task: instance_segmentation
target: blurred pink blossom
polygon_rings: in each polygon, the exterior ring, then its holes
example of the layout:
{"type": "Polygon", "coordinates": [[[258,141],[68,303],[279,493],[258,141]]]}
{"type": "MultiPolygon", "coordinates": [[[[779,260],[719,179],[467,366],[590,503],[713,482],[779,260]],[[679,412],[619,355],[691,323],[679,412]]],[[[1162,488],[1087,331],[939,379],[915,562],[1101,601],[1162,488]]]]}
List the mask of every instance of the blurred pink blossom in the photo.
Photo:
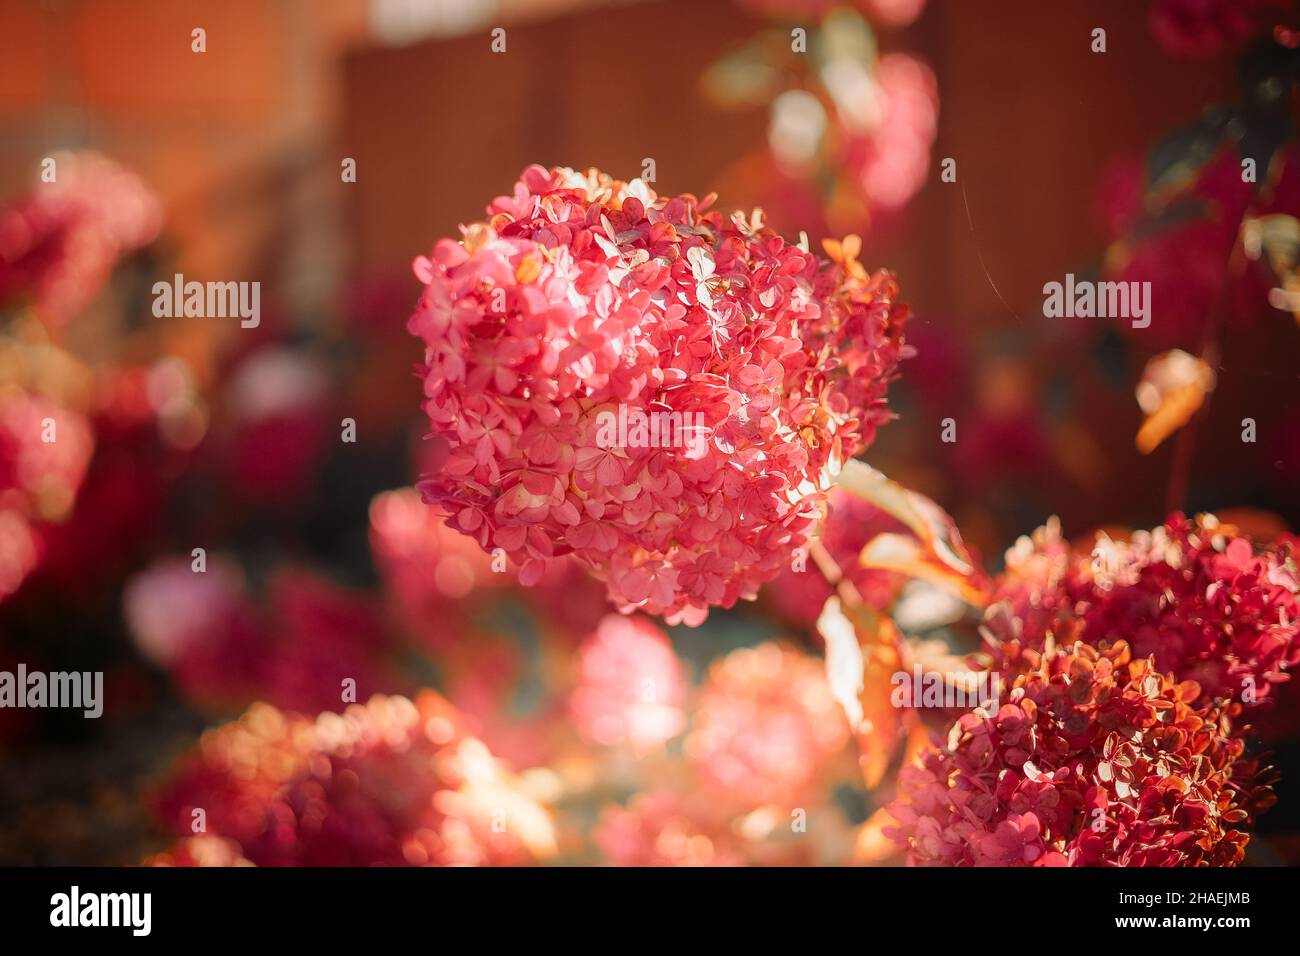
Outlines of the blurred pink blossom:
{"type": "Polygon", "coordinates": [[[787,804],[803,800],[822,774],[843,756],[850,738],[848,723],[828,684],[824,662],[783,644],[769,643],[732,652],[711,667],[694,709],[692,725],[683,749],[706,788],[743,797],[755,806],[765,803],[787,804]]]}
{"type": "Polygon", "coordinates": [[[54,181],[37,183],[24,198],[0,213],[0,306],[14,300],[32,301],[49,321],[60,326],[92,300],[121,256],[154,240],[162,224],[161,204],[138,177],[106,157],[95,153],[55,154],[54,181]]]}
{"type": "Polygon", "coordinates": [[[1254,36],[1267,31],[1281,20],[1290,6],[1286,0],[1153,0],[1148,14],[1150,27],[1157,40],[1166,51],[1177,56],[1201,59],[1238,52],[1254,36]]]}
{"type": "Polygon", "coordinates": [[[643,618],[608,615],[600,623],[595,634],[579,648],[577,685],[569,702],[580,733],[588,741],[607,746],[628,744],[639,754],[659,746],[682,731],[685,722],[682,709],[684,682],[681,665],[666,636],[651,622],[643,618]]]}

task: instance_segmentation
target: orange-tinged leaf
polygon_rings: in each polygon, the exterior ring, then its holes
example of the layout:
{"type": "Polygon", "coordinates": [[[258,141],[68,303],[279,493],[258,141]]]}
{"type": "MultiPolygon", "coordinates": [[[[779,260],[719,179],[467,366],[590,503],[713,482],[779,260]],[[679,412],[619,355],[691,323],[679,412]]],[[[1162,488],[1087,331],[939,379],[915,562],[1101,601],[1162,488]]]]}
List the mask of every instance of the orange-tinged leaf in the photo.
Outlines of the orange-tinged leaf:
{"type": "Polygon", "coordinates": [[[901,766],[920,765],[922,753],[931,745],[930,732],[921,720],[917,719],[912,722],[905,744],[901,766]]]}
{"type": "Polygon", "coordinates": [[[1188,423],[1216,385],[1214,372],[1206,362],[1181,350],[1175,349],[1156,356],[1148,361],[1135,393],[1139,406],[1147,416],[1136,437],[1136,446],[1141,453],[1149,454],[1174,432],[1188,423]]]}
{"type": "Polygon", "coordinates": [[[855,839],[853,855],[853,863],[857,865],[886,865],[899,855],[901,851],[896,843],[883,833],[886,828],[896,826],[897,822],[883,807],[873,813],[858,829],[855,839]]]}
{"type": "Polygon", "coordinates": [[[1141,453],[1149,454],[1168,437],[1188,422],[1203,403],[1206,391],[1198,386],[1186,386],[1166,395],[1158,411],[1144,421],[1136,437],[1136,446],[1141,453]]]}
{"type": "Polygon", "coordinates": [[[952,518],[932,500],[893,481],[861,461],[853,459],[846,463],[837,480],[839,487],[869,502],[904,524],[915,535],[914,543],[905,536],[889,533],[879,535],[867,544],[859,558],[864,566],[895,570],[951,587],[972,605],[982,606],[988,602],[989,581],[967,549],[952,518]]]}
{"type": "Polygon", "coordinates": [[[851,728],[856,734],[865,718],[861,699],[864,685],[865,661],[863,650],[852,622],[843,614],[839,599],[833,596],[825,604],[817,622],[817,628],[825,643],[827,676],[832,695],[844,710],[851,728]]]}
{"type": "Polygon", "coordinates": [[[978,578],[958,571],[926,551],[918,538],[892,533],[881,533],[869,541],[860,554],[859,561],[863,567],[899,572],[913,578],[925,580],[947,587],[971,605],[982,606],[987,600],[987,587],[978,578]]]}
{"type": "Polygon", "coordinates": [[[905,729],[904,711],[892,705],[893,675],[902,670],[900,636],[891,621],[875,614],[869,608],[847,606],[833,595],[825,604],[816,625],[825,642],[827,674],[833,695],[843,708],[857,739],[864,780],[868,787],[878,786],[900,749],[905,729]]]}

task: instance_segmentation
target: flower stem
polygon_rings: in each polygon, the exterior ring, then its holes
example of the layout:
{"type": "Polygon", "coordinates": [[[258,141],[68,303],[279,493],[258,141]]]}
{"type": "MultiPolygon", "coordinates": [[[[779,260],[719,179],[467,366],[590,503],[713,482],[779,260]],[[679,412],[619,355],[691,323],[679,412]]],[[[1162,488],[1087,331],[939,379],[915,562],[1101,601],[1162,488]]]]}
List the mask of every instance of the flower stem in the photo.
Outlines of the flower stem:
{"type": "Polygon", "coordinates": [[[822,576],[835,592],[843,604],[855,607],[862,606],[862,596],[852,581],[845,577],[839,565],[827,550],[820,539],[815,538],[810,541],[809,552],[822,576]]]}

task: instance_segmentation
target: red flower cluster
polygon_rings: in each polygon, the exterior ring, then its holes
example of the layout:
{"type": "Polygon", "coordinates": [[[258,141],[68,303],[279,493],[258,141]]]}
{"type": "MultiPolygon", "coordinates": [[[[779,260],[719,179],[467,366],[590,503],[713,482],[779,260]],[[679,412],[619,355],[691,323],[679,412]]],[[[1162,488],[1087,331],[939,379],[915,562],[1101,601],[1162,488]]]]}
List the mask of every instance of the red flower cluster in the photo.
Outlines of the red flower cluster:
{"type": "Polygon", "coordinates": [[[425,341],[425,411],[451,449],[441,473],[420,485],[426,500],[448,511],[450,526],[475,537],[486,550],[500,548],[519,565],[524,583],[538,580],[553,557],[573,553],[603,579],[617,605],[698,624],[712,605],[730,606],[776,575],[816,522],[823,493],[841,463],[870,444],[877,426],[889,418],[884,392],[904,351],[901,334],[907,312],[888,272],[867,276],[855,262],[823,264],[815,255],[738,216],[728,221],[691,195],[657,198],[641,179],[625,184],[599,173],[527,168],[512,195],[492,202],[489,221],[467,227],[461,242],[444,239],[414,265],[426,288],[408,329],[425,341]],[[602,441],[602,422],[627,410],[689,424],[693,440],[684,447],[661,441],[602,441]]]}
{"type": "Polygon", "coordinates": [[[1001,658],[1013,656],[1018,646],[1040,650],[1077,628],[1077,638],[1100,648],[1124,639],[1138,657],[1153,657],[1157,668],[1181,680],[1194,680],[1202,689],[1201,705],[1215,698],[1234,698],[1249,706],[1265,701],[1300,660],[1300,570],[1294,545],[1286,543],[1259,552],[1232,527],[1207,514],[1193,520],[1179,514],[1156,530],[1135,532],[1126,542],[1099,535],[1091,552],[1074,551],[1061,539],[1055,522],[1022,539],[1007,554],[1007,571],[1001,578],[986,625],[1001,658]]]}
{"type": "Polygon", "coordinates": [[[1233,865],[1239,863],[1249,838],[1244,826],[1272,801],[1256,762],[1243,758],[1244,742],[1233,734],[1232,720],[1241,705],[1218,703],[1202,709],[1194,706],[1202,691],[1193,681],[1177,683],[1119,641],[1102,651],[1084,643],[1050,654],[1025,649],[1009,700],[995,714],[967,713],[952,726],[946,748],[926,752],[919,767],[906,767],[900,775],[899,799],[889,807],[900,826],[887,832],[904,847],[913,865],[1111,865],[1126,866],[1233,865]]]}
{"type": "Polygon", "coordinates": [[[311,720],[258,703],[237,721],[210,732],[159,801],[162,818],[183,834],[191,834],[202,819],[209,842],[198,847],[190,837],[153,863],[224,865],[243,858],[257,865],[518,865],[537,861],[554,851],[551,821],[546,809],[526,795],[481,742],[464,734],[458,714],[438,695],[427,690],[414,699],[377,696],[340,714],[327,713],[311,720]],[[211,844],[219,836],[230,843],[211,844]]]}
{"type": "Polygon", "coordinates": [[[1090,554],[1071,549],[1053,522],[1011,549],[983,630],[1009,698],[995,713],[969,712],[952,725],[945,748],[931,750],[900,775],[899,798],[889,810],[901,824],[892,833],[913,863],[1019,865],[1232,865],[1241,861],[1251,818],[1273,802],[1264,771],[1244,754],[1242,715],[1269,697],[1300,657],[1296,623],[1300,613],[1300,576],[1291,544],[1257,552],[1246,538],[1208,514],[1193,521],[1176,514],[1163,527],[1116,542],[1102,534],[1090,554]]]}

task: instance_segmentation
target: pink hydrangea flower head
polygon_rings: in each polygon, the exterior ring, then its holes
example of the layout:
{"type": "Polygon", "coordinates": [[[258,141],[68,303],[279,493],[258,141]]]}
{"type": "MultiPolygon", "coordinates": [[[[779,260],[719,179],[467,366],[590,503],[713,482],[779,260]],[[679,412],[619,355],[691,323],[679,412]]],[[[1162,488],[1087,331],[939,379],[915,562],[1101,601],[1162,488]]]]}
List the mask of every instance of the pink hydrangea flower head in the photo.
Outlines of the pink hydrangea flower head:
{"type": "Polygon", "coordinates": [[[891,274],[868,275],[856,262],[827,263],[744,216],[725,218],[694,196],[657,197],[641,179],[625,184],[598,172],[527,168],[513,192],[488,206],[489,220],[466,227],[460,241],[444,239],[414,265],[425,290],[407,328],[425,342],[424,407],[434,434],[450,446],[443,468],[420,485],[426,501],[446,511],[450,526],[510,555],[526,584],[538,580],[554,557],[572,553],[605,582],[615,605],[697,624],[711,607],[753,598],[805,542],[831,478],[843,461],[870,445],[877,426],[888,419],[885,389],[905,351],[901,330],[907,314],[891,274]],[[655,428],[609,424],[635,421],[664,423],[655,428]]]}

